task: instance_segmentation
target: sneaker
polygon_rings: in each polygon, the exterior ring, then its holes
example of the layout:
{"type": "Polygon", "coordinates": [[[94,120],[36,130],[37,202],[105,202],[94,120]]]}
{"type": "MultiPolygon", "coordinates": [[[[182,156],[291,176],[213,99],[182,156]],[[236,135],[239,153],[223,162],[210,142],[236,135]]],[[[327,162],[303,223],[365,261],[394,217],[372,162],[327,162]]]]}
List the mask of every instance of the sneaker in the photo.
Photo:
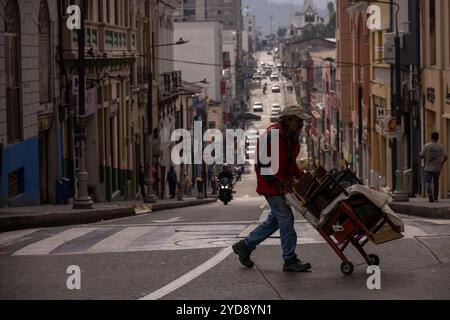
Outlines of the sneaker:
{"type": "Polygon", "coordinates": [[[245,240],[241,240],[233,245],[232,248],[235,254],[239,255],[239,260],[241,264],[248,268],[253,268],[254,264],[254,262],[250,259],[251,251],[250,251],[245,243],[245,240]]]}
{"type": "Polygon", "coordinates": [[[434,197],[433,196],[429,196],[429,201],[430,203],[434,203],[435,201],[434,197]]]}
{"type": "Polygon", "coordinates": [[[286,272],[310,272],[311,270],[311,264],[309,263],[304,263],[300,260],[296,258],[294,259],[289,260],[291,261],[285,261],[284,265],[283,266],[283,271],[286,272]]]}

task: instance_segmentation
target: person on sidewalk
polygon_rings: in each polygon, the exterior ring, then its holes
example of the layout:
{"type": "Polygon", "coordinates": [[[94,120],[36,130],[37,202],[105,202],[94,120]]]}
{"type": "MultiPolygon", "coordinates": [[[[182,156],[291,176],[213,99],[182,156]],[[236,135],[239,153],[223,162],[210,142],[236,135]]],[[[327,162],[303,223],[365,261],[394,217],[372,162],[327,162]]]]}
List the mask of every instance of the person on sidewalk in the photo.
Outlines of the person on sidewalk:
{"type": "Polygon", "coordinates": [[[431,143],[426,144],[421,152],[420,157],[425,159],[425,186],[431,203],[438,202],[439,196],[439,184],[440,174],[444,165],[448,159],[448,155],[446,151],[442,145],[438,144],[439,138],[439,133],[433,132],[431,136],[431,143]],[[432,186],[432,181],[433,179],[434,191],[433,193],[432,186]]]}
{"type": "MultiPolygon", "coordinates": [[[[255,166],[255,170],[257,177],[257,193],[265,197],[269,205],[271,210],[266,221],[260,225],[243,240],[240,241],[232,246],[233,250],[239,257],[240,262],[245,266],[249,268],[253,267],[254,263],[250,258],[251,252],[257,248],[255,247],[268,238],[279,229],[284,262],[283,271],[290,272],[308,272],[311,268],[311,264],[301,262],[297,257],[296,252],[297,236],[294,226],[294,215],[289,205],[287,205],[285,196],[293,183],[292,177],[296,177],[300,178],[304,172],[296,165],[296,159],[300,151],[299,135],[303,127],[304,120],[312,118],[305,113],[301,107],[297,105],[290,105],[284,109],[281,115],[279,123],[271,125],[260,139],[267,139],[268,152],[262,154],[270,154],[271,136],[272,129],[278,130],[279,142],[278,171],[272,175],[261,175],[261,169],[270,165],[264,166],[258,160],[255,166]]],[[[258,141],[256,154],[259,154],[260,142],[258,141]]]]}
{"type": "Polygon", "coordinates": [[[169,189],[170,197],[171,199],[175,198],[177,182],[177,176],[173,166],[172,167],[171,165],[170,170],[167,174],[167,182],[169,185],[169,189]]]}
{"type": "Polygon", "coordinates": [[[145,186],[145,174],[142,165],[139,165],[139,171],[138,182],[140,187],[142,198],[143,199],[145,199],[146,195],[145,186]]]}

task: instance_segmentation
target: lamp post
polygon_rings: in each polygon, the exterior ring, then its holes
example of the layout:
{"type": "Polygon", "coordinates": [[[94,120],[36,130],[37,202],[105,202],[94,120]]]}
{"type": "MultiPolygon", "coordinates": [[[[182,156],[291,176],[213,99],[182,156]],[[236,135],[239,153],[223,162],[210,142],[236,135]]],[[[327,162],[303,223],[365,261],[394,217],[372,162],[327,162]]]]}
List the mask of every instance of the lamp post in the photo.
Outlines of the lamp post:
{"type": "MultiPolygon", "coordinates": [[[[153,177],[153,73],[148,65],[149,70],[147,73],[148,80],[147,99],[147,115],[148,137],[148,144],[147,151],[145,156],[149,172],[146,176],[146,180],[145,182],[148,187],[147,188],[146,195],[144,199],[144,203],[156,203],[157,199],[154,194],[154,190],[153,186],[154,182],[153,177]]],[[[161,44],[151,45],[150,48],[152,49],[160,47],[183,45],[189,42],[180,38],[177,42],[173,43],[165,44],[161,44]]],[[[154,53],[151,54],[152,60],[154,59],[154,53]]]]}
{"type": "Polygon", "coordinates": [[[74,185],[76,186],[75,198],[73,204],[73,209],[94,209],[93,200],[89,197],[87,184],[88,178],[88,174],[86,170],[86,148],[85,141],[86,137],[85,118],[84,120],[85,112],[85,37],[84,14],[84,0],[80,1],[80,2],[80,20],[81,24],[78,33],[78,76],[79,80],[78,97],[78,110],[76,118],[76,129],[79,139],[79,162],[78,183],[74,185]]]}

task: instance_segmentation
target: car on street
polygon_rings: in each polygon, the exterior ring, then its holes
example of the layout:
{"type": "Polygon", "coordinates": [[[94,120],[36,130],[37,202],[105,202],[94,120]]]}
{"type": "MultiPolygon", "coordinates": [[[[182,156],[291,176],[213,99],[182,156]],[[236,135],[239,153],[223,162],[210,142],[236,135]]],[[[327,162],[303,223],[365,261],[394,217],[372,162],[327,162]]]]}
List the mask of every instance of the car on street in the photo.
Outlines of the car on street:
{"type": "Polygon", "coordinates": [[[272,111],[270,118],[270,121],[273,122],[278,122],[280,118],[280,112],[278,111],[272,111]]]}
{"type": "Polygon", "coordinates": [[[281,109],[281,105],[278,103],[274,103],[271,108],[272,112],[276,112],[280,113],[282,108],[281,109]]]}
{"type": "Polygon", "coordinates": [[[279,74],[277,73],[272,73],[271,76],[271,81],[279,81],[279,74]]]}
{"type": "Polygon", "coordinates": [[[273,84],[271,89],[273,93],[280,93],[281,91],[281,89],[279,85],[277,84],[273,84]]]}
{"type": "Polygon", "coordinates": [[[253,112],[261,112],[265,111],[263,109],[263,104],[260,102],[254,102],[253,107],[253,112]]]}
{"type": "Polygon", "coordinates": [[[247,112],[246,114],[245,112],[244,118],[245,116],[245,120],[255,121],[259,121],[261,120],[261,116],[257,115],[253,113],[247,112]]]}

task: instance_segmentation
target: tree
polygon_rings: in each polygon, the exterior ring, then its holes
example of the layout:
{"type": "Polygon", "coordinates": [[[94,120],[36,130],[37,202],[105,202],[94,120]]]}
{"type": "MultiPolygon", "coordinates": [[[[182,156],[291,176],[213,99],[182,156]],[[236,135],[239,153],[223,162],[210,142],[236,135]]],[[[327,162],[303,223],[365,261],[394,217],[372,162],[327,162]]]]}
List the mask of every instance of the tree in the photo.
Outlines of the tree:
{"type": "Polygon", "coordinates": [[[329,16],[332,17],[335,13],[335,6],[334,2],[330,1],[329,3],[328,1],[327,8],[329,12],[329,16]]]}

